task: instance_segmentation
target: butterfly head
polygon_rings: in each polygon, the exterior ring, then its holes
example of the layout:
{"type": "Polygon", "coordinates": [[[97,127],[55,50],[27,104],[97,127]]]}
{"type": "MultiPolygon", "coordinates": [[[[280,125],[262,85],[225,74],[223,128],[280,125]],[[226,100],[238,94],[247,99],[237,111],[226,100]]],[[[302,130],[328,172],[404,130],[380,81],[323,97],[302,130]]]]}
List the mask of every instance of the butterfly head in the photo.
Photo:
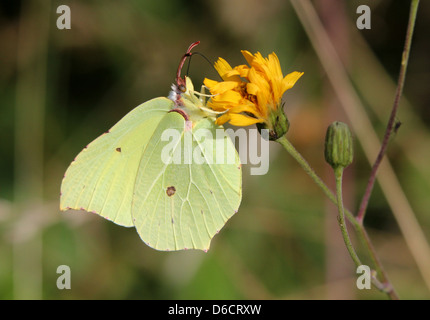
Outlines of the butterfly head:
{"type": "Polygon", "coordinates": [[[173,101],[176,109],[180,109],[187,114],[192,121],[197,121],[203,118],[213,118],[215,122],[215,116],[219,113],[206,106],[206,97],[212,97],[212,95],[208,95],[205,91],[206,87],[203,85],[200,93],[194,90],[194,86],[190,78],[186,76],[181,77],[181,72],[186,59],[192,56],[191,50],[201,42],[198,41],[191,44],[186,52],[181,59],[178,68],[176,78],[176,83],[172,84],[170,94],[169,92],[168,98],[173,101]]]}

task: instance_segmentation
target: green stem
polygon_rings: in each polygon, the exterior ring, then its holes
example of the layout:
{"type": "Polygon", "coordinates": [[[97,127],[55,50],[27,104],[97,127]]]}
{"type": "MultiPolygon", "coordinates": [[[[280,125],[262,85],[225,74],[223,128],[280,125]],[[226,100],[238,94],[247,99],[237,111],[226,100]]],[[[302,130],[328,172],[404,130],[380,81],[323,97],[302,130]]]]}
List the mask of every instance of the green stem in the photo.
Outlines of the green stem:
{"type": "Polygon", "coordinates": [[[357,267],[362,264],[353,246],[350,238],[348,232],[345,219],[344,207],[343,204],[342,189],[343,167],[338,167],[334,169],[336,182],[337,205],[339,213],[339,224],[345,244],[350,255],[357,267]]]}
{"type": "MultiPolygon", "coordinates": [[[[381,275],[382,279],[382,285],[375,277],[373,282],[378,289],[386,293],[390,298],[395,300],[400,299],[392,286],[371,242],[366,230],[362,224],[357,221],[357,220],[351,212],[345,208],[344,210],[345,216],[352,224],[357,233],[357,235],[363,245],[366,249],[376,269],[377,273],[381,275]]],[[[301,166],[305,171],[322,190],[327,197],[337,206],[337,201],[336,197],[303,157],[288,140],[285,135],[277,140],[286,150],[301,166]]]]}

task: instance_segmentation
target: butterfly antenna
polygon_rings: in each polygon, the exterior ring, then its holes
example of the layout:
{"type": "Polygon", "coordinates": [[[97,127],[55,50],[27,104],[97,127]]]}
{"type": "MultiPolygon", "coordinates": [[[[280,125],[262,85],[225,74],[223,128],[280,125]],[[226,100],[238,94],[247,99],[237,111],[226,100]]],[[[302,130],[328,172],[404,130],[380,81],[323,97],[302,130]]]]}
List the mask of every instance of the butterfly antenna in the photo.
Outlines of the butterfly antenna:
{"type": "Polygon", "coordinates": [[[191,60],[192,56],[197,55],[198,55],[204,58],[211,66],[216,72],[216,70],[213,63],[203,54],[199,52],[195,52],[191,53],[188,61],[187,72],[186,74],[188,77],[190,65],[191,64],[191,60]]]}
{"type": "Polygon", "coordinates": [[[191,63],[191,59],[193,55],[199,55],[205,59],[211,66],[216,72],[221,81],[224,81],[218,73],[215,67],[213,62],[212,62],[203,54],[199,52],[193,52],[190,56],[188,63],[187,70],[186,76],[187,75],[188,77],[190,65],[191,63]]]}

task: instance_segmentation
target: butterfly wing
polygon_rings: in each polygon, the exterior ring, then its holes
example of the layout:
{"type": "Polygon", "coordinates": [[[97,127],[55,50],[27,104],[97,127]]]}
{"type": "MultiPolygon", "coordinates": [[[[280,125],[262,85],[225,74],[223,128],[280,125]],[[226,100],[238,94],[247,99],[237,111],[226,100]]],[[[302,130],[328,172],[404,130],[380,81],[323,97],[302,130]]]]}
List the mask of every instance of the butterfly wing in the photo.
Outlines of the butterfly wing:
{"type": "Polygon", "coordinates": [[[132,213],[134,224],[142,240],[148,245],[158,250],[171,250],[194,249],[208,250],[212,239],[238,209],[241,201],[241,167],[238,155],[230,138],[226,135],[216,138],[216,128],[224,132],[222,127],[216,126],[212,120],[206,119],[201,120],[192,127],[184,119],[181,115],[175,112],[171,112],[162,119],[150,140],[141,160],[135,186],[135,191],[132,204],[132,213]],[[216,156],[220,154],[221,149],[228,161],[221,163],[217,162],[216,156]],[[175,138],[173,134],[170,139],[166,139],[166,132],[171,132],[178,131],[175,138]]]}
{"type": "Polygon", "coordinates": [[[160,121],[173,106],[173,102],[166,98],[155,98],[138,106],[125,116],[107,132],[103,134],[82,150],[68,168],[63,179],[61,187],[60,210],[76,209],[95,213],[122,226],[133,226],[131,215],[131,209],[134,187],[140,161],[145,149],[160,121]]]}

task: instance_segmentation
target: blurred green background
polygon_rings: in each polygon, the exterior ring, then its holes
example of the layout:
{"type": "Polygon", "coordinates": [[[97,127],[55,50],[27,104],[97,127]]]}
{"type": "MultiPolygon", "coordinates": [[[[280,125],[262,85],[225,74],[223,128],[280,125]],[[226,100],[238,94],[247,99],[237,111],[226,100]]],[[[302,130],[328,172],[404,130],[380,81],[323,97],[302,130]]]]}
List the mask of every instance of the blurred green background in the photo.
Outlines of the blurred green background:
{"type": "MultiPolygon", "coordinates": [[[[159,252],[145,246],[134,230],[120,227],[88,212],[59,212],[59,194],[62,177],[67,167],[80,150],[137,105],[154,97],[167,96],[181,56],[193,41],[202,41],[195,51],[202,52],[213,62],[221,55],[233,65],[245,63],[239,50],[244,49],[266,55],[274,51],[279,57],[284,74],[295,70],[305,72],[302,78],[284,97],[291,128],[287,136],[329,185],[333,188],[333,174],[323,158],[323,144],[326,127],[333,121],[340,120],[351,124],[327,76],[325,62],[321,61],[303,26],[303,22],[316,23],[315,16],[299,19],[295,7],[287,0],[138,1],[75,1],[22,0],[0,2],[0,299],[386,299],[385,295],[375,290],[357,290],[355,269],[345,249],[336,220],[337,211],[288,154],[275,143],[270,144],[270,170],[265,176],[250,176],[248,167],[244,166],[242,205],[239,211],[213,240],[209,251],[159,252]],[[58,265],[68,265],[71,269],[71,290],[59,290],[56,286],[58,265]],[[57,30],[57,6],[71,6],[71,30],[57,30]]],[[[379,137],[383,135],[393,101],[404,41],[410,2],[389,0],[367,1],[318,0],[311,2],[339,55],[355,93],[379,137]],[[371,30],[358,30],[356,7],[368,4],[372,11],[371,30]]],[[[402,123],[389,148],[388,156],[423,233],[428,237],[430,233],[430,89],[430,48],[429,44],[430,2],[421,0],[413,42],[405,88],[397,120],[402,123]]],[[[429,268],[419,267],[399,224],[410,231],[409,220],[400,221],[393,216],[393,205],[387,202],[384,188],[376,185],[365,222],[373,242],[394,286],[404,299],[429,299],[429,268]]],[[[352,211],[356,211],[370,172],[370,165],[361,148],[368,140],[356,137],[356,157],[345,178],[345,202],[352,211]]],[[[189,73],[197,89],[205,77],[216,78],[216,73],[206,61],[196,56],[192,61],[189,73]]],[[[415,249],[419,257],[429,257],[426,245],[415,249]]],[[[362,249],[363,261],[369,262],[362,249]]],[[[394,200],[403,195],[393,193],[394,200]]]]}

